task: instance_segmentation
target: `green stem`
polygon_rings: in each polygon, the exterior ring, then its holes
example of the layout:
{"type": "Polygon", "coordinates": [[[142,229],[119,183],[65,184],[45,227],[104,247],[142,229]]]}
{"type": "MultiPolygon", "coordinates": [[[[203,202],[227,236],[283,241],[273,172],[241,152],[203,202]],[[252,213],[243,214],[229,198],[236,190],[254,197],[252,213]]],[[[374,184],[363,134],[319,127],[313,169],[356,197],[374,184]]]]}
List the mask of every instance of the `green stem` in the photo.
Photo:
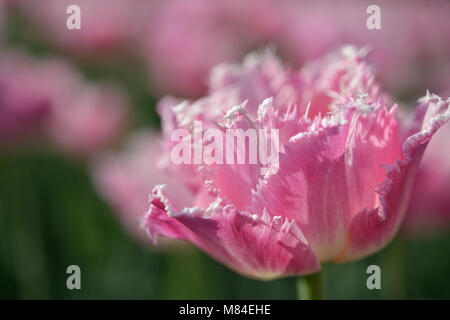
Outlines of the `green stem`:
{"type": "Polygon", "coordinates": [[[297,280],[297,293],[298,299],[307,300],[323,300],[323,287],[322,272],[318,272],[313,274],[305,276],[299,277],[297,280]]]}

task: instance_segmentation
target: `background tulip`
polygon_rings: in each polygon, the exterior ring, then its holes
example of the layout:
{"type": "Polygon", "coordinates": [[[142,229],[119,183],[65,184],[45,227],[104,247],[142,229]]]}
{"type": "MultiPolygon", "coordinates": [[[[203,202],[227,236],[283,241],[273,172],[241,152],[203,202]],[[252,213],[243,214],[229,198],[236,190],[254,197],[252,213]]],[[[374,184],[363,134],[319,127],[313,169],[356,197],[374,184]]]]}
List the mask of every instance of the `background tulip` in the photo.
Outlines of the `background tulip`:
{"type": "Polygon", "coordinates": [[[41,0],[39,4],[24,0],[11,1],[49,42],[78,57],[97,60],[117,58],[125,54],[146,62],[152,82],[151,90],[156,93],[167,93],[187,97],[200,97],[206,93],[209,71],[216,63],[237,61],[246,53],[259,46],[271,43],[278,48],[282,55],[298,66],[318,57],[339,45],[347,43],[370,46],[373,50],[372,58],[379,70],[380,79],[390,91],[405,95],[412,91],[439,90],[433,80],[448,61],[447,57],[450,50],[447,39],[450,32],[447,21],[448,2],[438,0],[431,3],[421,0],[405,0],[381,3],[382,19],[382,28],[374,32],[366,27],[367,7],[374,4],[370,1],[341,1],[321,0],[317,1],[269,0],[258,1],[256,6],[252,0],[211,1],[193,0],[187,5],[185,1],[179,0],[128,1],[124,0],[75,1],[41,0]],[[65,24],[65,10],[69,4],[77,4],[83,11],[83,27],[75,32],[57,26],[65,24]]]}
{"type": "Polygon", "coordinates": [[[48,59],[38,60],[16,50],[8,52],[4,52],[0,58],[0,97],[1,103],[0,116],[0,143],[9,148],[15,146],[19,140],[47,140],[59,150],[77,157],[85,157],[114,143],[125,127],[128,115],[128,102],[124,93],[114,86],[106,85],[87,84],[70,65],[60,59],[48,59]]]}

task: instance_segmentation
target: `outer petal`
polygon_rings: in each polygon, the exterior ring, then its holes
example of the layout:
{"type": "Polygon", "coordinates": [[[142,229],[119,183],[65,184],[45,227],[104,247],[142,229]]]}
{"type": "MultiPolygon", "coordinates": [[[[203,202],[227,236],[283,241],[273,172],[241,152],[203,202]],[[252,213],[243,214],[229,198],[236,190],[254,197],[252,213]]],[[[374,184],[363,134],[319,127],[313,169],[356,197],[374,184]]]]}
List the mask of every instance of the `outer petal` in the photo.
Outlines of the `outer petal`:
{"type": "Polygon", "coordinates": [[[189,241],[234,270],[250,277],[267,280],[281,276],[310,273],[319,270],[320,266],[316,257],[301,232],[294,223],[278,217],[271,218],[265,213],[261,218],[238,210],[230,205],[223,207],[219,203],[212,204],[206,211],[199,208],[184,209],[181,213],[174,207],[172,201],[165,194],[163,186],[157,186],[154,190],[151,199],[150,209],[145,222],[145,226],[149,234],[154,239],[157,234],[165,236],[189,241]]]}
{"type": "Polygon", "coordinates": [[[345,236],[348,223],[348,199],[345,169],[344,149],[348,126],[333,123],[316,131],[301,133],[293,138],[285,147],[285,154],[280,154],[280,164],[278,172],[264,180],[254,195],[253,203],[255,211],[260,212],[266,208],[271,216],[281,215],[295,221],[304,234],[320,261],[327,261],[339,252],[345,243],[345,236]]]}
{"type": "Polygon", "coordinates": [[[365,212],[361,212],[353,218],[350,227],[347,244],[346,248],[337,260],[340,261],[347,261],[356,259],[371,254],[382,247],[389,242],[399,227],[403,219],[408,204],[409,198],[416,172],[427,144],[429,140],[438,129],[444,124],[450,120],[450,100],[442,101],[439,97],[432,95],[428,95],[420,101],[426,106],[427,111],[424,116],[421,130],[409,137],[403,144],[403,158],[387,169],[387,179],[379,189],[380,199],[380,207],[365,212]]]}
{"type": "Polygon", "coordinates": [[[402,227],[402,231],[409,235],[413,235],[439,231],[447,231],[450,226],[450,200],[449,196],[450,184],[450,123],[448,123],[440,129],[429,143],[418,171],[411,196],[410,204],[402,227]]]}

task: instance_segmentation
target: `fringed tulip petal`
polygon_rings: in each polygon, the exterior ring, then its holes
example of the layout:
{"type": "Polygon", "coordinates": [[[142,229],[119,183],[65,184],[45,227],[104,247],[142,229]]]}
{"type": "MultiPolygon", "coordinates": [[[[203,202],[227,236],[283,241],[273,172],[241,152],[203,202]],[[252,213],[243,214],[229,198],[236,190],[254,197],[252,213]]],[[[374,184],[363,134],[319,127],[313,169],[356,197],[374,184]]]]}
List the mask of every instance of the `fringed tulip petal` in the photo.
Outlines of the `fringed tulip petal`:
{"type": "Polygon", "coordinates": [[[450,120],[450,99],[444,100],[436,96],[429,94],[420,100],[424,109],[422,123],[419,127],[419,131],[410,136],[402,145],[402,158],[391,166],[387,167],[386,179],[378,190],[380,207],[358,213],[352,220],[349,231],[348,242],[344,251],[336,260],[341,261],[353,260],[375,252],[388,243],[400,226],[406,211],[416,172],[428,142],[438,129],[450,120]]]}
{"type": "Polygon", "coordinates": [[[275,277],[315,272],[321,268],[314,253],[295,222],[279,217],[270,217],[266,214],[261,217],[240,211],[230,205],[223,207],[219,204],[213,204],[206,210],[198,208],[185,209],[179,213],[172,205],[171,199],[167,198],[161,185],[154,189],[151,199],[150,209],[145,222],[148,231],[153,239],[159,234],[179,239],[188,240],[215,258],[236,271],[245,275],[259,279],[269,280],[275,277]]]}
{"type": "Polygon", "coordinates": [[[321,261],[330,260],[342,247],[345,241],[349,209],[345,165],[344,150],[347,131],[347,126],[336,123],[328,127],[324,127],[312,132],[302,133],[292,138],[290,142],[285,146],[285,153],[280,155],[280,166],[278,172],[264,180],[254,194],[253,203],[255,211],[262,212],[265,208],[271,216],[280,215],[289,219],[295,220],[321,261]]]}

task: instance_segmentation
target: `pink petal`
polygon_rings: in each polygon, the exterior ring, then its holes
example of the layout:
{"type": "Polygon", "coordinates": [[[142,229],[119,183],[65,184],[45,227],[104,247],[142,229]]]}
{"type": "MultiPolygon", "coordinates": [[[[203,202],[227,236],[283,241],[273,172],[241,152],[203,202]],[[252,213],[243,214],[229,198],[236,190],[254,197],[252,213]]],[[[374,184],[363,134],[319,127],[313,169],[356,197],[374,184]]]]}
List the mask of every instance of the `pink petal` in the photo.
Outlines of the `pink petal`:
{"type": "Polygon", "coordinates": [[[435,95],[428,95],[420,100],[426,109],[420,130],[412,135],[403,143],[402,158],[387,169],[387,178],[379,189],[380,199],[379,197],[380,206],[371,210],[360,212],[352,219],[349,232],[346,248],[337,260],[342,261],[353,260],[375,252],[388,243],[400,226],[407,208],[410,194],[417,169],[429,140],[440,127],[450,120],[450,100],[444,101],[435,95]]]}
{"type": "Polygon", "coordinates": [[[226,88],[235,90],[238,96],[238,100],[242,101],[247,100],[247,110],[251,115],[256,116],[259,105],[267,98],[273,97],[275,103],[280,109],[284,109],[291,105],[297,104],[299,100],[298,92],[298,88],[301,82],[299,75],[292,70],[284,66],[271,50],[267,50],[262,52],[248,54],[241,65],[229,64],[224,63],[215,67],[211,72],[209,88],[213,91],[218,91],[226,88]]]}
{"type": "Polygon", "coordinates": [[[439,231],[447,231],[450,226],[450,198],[449,196],[450,184],[450,123],[446,123],[433,137],[428,144],[420,166],[418,170],[411,196],[410,204],[401,230],[409,236],[419,235],[439,231]]]}
{"type": "MultiPolygon", "coordinates": [[[[261,170],[262,166],[257,163],[250,165],[248,161],[250,152],[249,143],[246,143],[245,148],[240,148],[235,142],[233,151],[226,147],[226,137],[222,142],[224,147],[223,164],[202,164],[202,172],[204,181],[209,181],[209,188],[217,191],[217,195],[233,205],[240,210],[245,210],[251,203],[251,190],[255,187],[261,175],[261,170]],[[237,163],[238,154],[245,155],[246,159],[244,164],[237,163]],[[227,164],[227,154],[232,154],[234,158],[233,164],[227,164]]],[[[238,106],[228,112],[226,116],[227,120],[222,120],[222,124],[227,128],[222,130],[224,138],[226,135],[226,129],[241,129],[245,132],[248,129],[253,128],[259,125],[257,121],[253,120],[246,110],[242,106],[238,106]]]]}
{"type": "Polygon", "coordinates": [[[367,115],[363,114],[357,114],[353,119],[350,127],[346,145],[346,165],[349,194],[350,211],[351,217],[362,211],[378,207],[378,198],[375,192],[376,186],[382,183],[386,178],[385,171],[382,166],[393,163],[400,158],[401,151],[398,134],[397,121],[395,115],[396,107],[392,107],[390,111],[383,107],[377,107],[377,109],[367,115]]]}
{"type": "Polygon", "coordinates": [[[254,195],[253,204],[253,211],[261,212],[266,208],[271,217],[279,215],[295,221],[304,234],[320,261],[328,260],[338,253],[344,244],[349,211],[345,164],[344,150],[348,126],[332,125],[312,132],[301,133],[294,137],[285,147],[285,154],[280,154],[280,166],[278,172],[261,183],[254,195]]]}
{"type": "Polygon", "coordinates": [[[302,113],[306,112],[306,106],[310,103],[308,114],[312,118],[319,114],[325,115],[330,111],[333,103],[344,103],[350,98],[355,98],[357,94],[367,94],[370,99],[375,103],[379,98],[383,98],[385,103],[389,102],[389,98],[383,95],[380,87],[375,81],[375,77],[371,68],[364,59],[367,53],[367,48],[358,48],[348,45],[340,48],[327,55],[305,65],[301,72],[303,83],[302,103],[300,105],[302,113]]]}

